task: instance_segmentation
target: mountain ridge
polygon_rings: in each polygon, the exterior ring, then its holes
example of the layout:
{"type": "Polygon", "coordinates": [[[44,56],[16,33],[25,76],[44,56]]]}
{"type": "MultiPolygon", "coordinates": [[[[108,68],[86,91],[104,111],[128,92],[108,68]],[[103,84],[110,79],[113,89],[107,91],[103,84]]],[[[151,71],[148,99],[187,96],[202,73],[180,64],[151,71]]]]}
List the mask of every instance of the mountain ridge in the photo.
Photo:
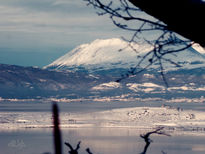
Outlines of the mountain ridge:
{"type": "Polygon", "coordinates": [[[160,75],[160,74],[155,71],[148,71],[148,70],[130,77],[120,82],[114,82],[119,78],[121,74],[116,74],[119,76],[113,76],[112,72],[108,72],[100,74],[91,74],[88,72],[62,71],[51,70],[43,69],[32,67],[24,67],[12,65],[0,64],[0,98],[26,99],[30,98],[34,99],[55,98],[77,99],[82,99],[105,98],[105,99],[114,98],[118,100],[130,98],[161,98],[165,99],[178,98],[199,98],[203,96],[205,91],[205,79],[204,81],[205,68],[199,68],[186,70],[174,71],[166,73],[165,76],[170,87],[166,89],[163,80],[160,75]]]}

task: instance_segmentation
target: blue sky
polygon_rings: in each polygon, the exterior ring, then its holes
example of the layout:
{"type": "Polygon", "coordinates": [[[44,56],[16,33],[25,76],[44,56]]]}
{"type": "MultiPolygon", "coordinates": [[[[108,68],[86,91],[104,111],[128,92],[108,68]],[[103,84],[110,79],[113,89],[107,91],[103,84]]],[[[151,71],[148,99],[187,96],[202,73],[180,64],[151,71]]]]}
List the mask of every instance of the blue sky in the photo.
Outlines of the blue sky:
{"type": "Polygon", "coordinates": [[[0,0],[0,63],[12,64],[26,66],[37,66],[41,67],[48,64],[60,56],[64,54],[78,45],[91,42],[92,41],[99,38],[107,38],[118,37],[126,35],[127,33],[115,27],[110,20],[108,16],[98,16],[95,9],[88,7],[83,0],[0,0]]]}

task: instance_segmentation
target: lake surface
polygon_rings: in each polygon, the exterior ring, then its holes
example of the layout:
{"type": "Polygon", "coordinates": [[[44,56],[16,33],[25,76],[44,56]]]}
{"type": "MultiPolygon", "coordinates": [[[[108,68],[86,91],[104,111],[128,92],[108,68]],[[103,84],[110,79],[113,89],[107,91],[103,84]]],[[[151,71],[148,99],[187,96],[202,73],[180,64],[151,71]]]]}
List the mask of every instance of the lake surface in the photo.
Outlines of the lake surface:
{"type": "MultiPolygon", "coordinates": [[[[68,142],[75,147],[80,140],[81,142],[80,154],[86,154],[85,150],[88,146],[94,154],[99,154],[134,154],[142,152],[145,145],[144,140],[138,136],[143,132],[143,130],[139,131],[134,129],[112,128],[78,128],[74,129],[63,129],[63,141],[68,142]]],[[[52,129],[45,129],[43,130],[24,130],[13,132],[0,132],[0,154],[42,154],[46,152],[54,153],[53,147],[52,136],[52,129]]],[[[205,136],[196,135],[177,135],[175,134],[170,137],[166,136],[156,135],[150,136],[153,141],[148,149],[147,153],[156,154],[162,153],[163,151],[169,154],[205,154],[205,136]]],[[[64,145],[63,146],[64,154],[68,153],[68,148],[64,145]]]]}
{"type": "MultiPolygon", "coordinates": [[[[145,145],[144,140],[139,135],[145,133],[151,130],[129,128],[67,128],[62,130],[63,142],[68,142],[75,147],[80,140],[81,142],[80,154],[86,154],[85,150],[88,146],[94,154],[132,154],[141,153],[145,145]]],[[[21,129],[0,131],[0,154],[42,154],[48,152],[53,153],[53,143],[52,128],[35,129],[29,128],[27,129],[23,128],[21,129]]],[[[151,138],[153,140],[147,152],[153,154],[159,154],[163,152],[170,154],[205,154],[205,132],[202,131],[198,132],[167,132],[172,136],[170,137],[162,135],[152,135],[151,138]]],[[[118,108],[122,108],[144,106],[161,106],[163,102],[148,103],[142,102],[108,102],[104,103],[98,102],[74,102],[72,103],[59,103],[59,105],[61,112],[74,112],[76,113],[102,111],[118,108]]],[[[4,102],[0,104],[0,112],[36,112],[37,114],[41,112],[51,112],[51,103],[31,102],[4,102]]],[[[204,111],[205,104],[201,103],[172,103],[171,106],[180,107],[184,109],[190,109],[204,111]]],[[[68,153],[68,148],[63,144],[64,154],[68,153]]]]}

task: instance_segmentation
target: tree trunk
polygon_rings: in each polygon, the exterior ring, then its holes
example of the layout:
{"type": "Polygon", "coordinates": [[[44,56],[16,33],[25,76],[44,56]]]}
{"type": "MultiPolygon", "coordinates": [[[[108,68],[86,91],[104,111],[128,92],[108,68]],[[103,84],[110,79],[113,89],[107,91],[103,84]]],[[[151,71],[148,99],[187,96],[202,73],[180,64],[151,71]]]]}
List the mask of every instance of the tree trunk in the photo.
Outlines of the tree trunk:
{"type": "Polygon", "coordinates": [[[205,47],[205,21],[204,23],[205,17],[204,19],[205,13],[205,2],[204,2],[200,0],[129,0],[132,4],[144,11],[150,15],[160,20],[166,24],[167,24],[169,30],[173,31],[195,42],[200,44],[201,46],[205,47]]]}

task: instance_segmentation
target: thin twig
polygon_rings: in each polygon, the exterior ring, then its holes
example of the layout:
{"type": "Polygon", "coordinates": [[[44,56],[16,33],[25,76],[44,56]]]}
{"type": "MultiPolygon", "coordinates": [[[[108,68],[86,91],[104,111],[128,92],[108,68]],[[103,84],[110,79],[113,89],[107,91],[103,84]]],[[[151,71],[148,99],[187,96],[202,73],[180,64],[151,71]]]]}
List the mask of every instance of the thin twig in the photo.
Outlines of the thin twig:
{"type": "Polygon", "coordinates": [[[133,47],[132,43],[137,43],[136,39],[137,40],[141,39],[148,43],[153,49],[140,58],[142,59],[137,63],[136,68],[132,68],[132,70],[128,72],[129,73],[121,76],[123,77],[117,81],[127,78],[131,75],[136,74],[150,67],[154,64],[158,64],[162,78],[166,86],[168,85],[165,75],[165,71],[162,60],[163,61],[167,62],[177,67],[181,67],[172,59],[168,59],[164,57],[167,55],[177,53],[183,51],[191,46],[192,44],[190,40],[186,40],[180,39],[174,33],[168,29],[167,25],[156,19],[150,18],[151,19],[141,16],[142,10],[136,7],[134,7],[126,0],[120,0],[117,7],[113,4],[116,2],[111,0],[106,2],[99,0],[85,0],[89,6],[91,5],[102,12],[98,12],[98,15],[109,15],[114,25],[124,30],[128,31],[133,32],[132,36],[128,41],[126,38],[128,44],[125,48],[118,50],[120,51],[124,50],[129,47],[138,54],[140,53],[133,47]],[[158,32],[159,36],[152,41],[146,38],[147,37],[146,32],[153,33],[158,32]],[[140,65],[146,60],[149,64],[141,68],[140,65]],[[135,71],[140,68],[140,71],[135,71]],[[132,28],[134,24],[136,27],[132,28]],[[173,46],[176,49],[172,49],[173,46]]]}
{"type": "Polygon", "coordinates": [[[66,144],[69,148],[70,149],[69,154],[78,154],[78,151],[80,148],[81,141],[79,141],[75,149],[74,149],[70,143],[69,142],[65,142],[65,146],[66,144]]]}

